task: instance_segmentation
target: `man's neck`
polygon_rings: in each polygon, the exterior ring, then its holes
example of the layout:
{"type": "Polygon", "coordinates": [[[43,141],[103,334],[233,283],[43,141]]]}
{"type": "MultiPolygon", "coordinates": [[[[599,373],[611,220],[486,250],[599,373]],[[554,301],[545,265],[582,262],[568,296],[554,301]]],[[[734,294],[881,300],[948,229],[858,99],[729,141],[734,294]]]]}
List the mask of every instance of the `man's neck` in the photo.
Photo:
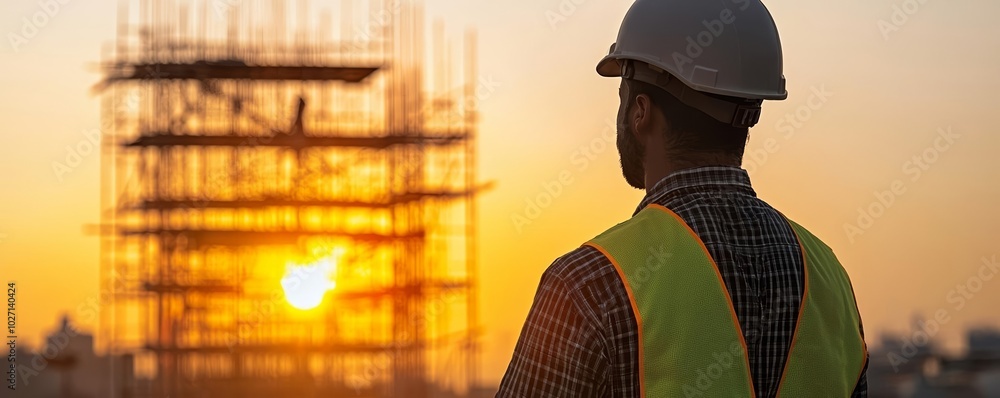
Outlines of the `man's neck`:
{"type": "Polygon", "coordinates": [[[668,176],[679,171],[702,167],[716,166],[733,167],[741,167],[741,161],[737,162],[731,160],[726,161],[687,163],[664,162],[657,167],[647,168],[644,181],[646,194],[650,193],[654,188],[656,184],[668,176]]]}

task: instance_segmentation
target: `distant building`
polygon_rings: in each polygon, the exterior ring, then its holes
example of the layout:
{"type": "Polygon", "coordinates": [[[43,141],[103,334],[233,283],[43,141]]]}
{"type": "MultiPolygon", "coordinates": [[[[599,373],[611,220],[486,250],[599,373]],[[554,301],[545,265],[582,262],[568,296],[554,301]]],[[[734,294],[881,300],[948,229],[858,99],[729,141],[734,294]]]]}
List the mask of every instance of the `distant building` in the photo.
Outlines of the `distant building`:
{"type": "Polygon", "coordinates": [[[869,396],[873,398],[918,398],[957,397],[965,398],[1000,397],[1000,329],[975,329],[967,332],[967,350],[963,356],[948,356],[938,351],[933,341],[916,330],[906,338],[890,335],[882,336],[881,341],[871,352],[868,375],[869,396]]]}
{"type": "Polygon", "coordinates": [[[43,398],[82,398],[131,397],[134,383],[133,361],[131,356],[110,357],[97,355],[94,351],[93,336],[79,331],[72,327],[68,317],[64,317],[60,326],[47,337],[42,346],[36,350],[18,347],[17,354],[17,392],[19,397],[43,398]]]}

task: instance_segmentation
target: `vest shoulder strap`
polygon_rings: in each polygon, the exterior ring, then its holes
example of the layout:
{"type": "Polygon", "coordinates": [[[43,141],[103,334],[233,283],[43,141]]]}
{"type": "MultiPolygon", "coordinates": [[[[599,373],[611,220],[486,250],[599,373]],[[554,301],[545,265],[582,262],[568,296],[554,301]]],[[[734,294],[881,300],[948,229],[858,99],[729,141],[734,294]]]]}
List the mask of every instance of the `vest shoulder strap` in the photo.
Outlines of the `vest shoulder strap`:
{"type": "Polygon", "coordinates": [[[745,342],[728,293],[716,264],[699,238],[675,213],[659,205],[653,205],[641,211],[631,219],[612,228],[587,243],[603,253],[614,265],[628,293],[638,325],[639,337],[640,390],[643,397],[697,396],[754,397],[745,342]]]}
{"type": "Polygon", "coordinates": [[[788,221],[797,236],[803,255],[805,286],[796,328],[778,393],[778,397],[816,396],[819,391],[822,396],[837,397],[850,396],[860,376],[867,358],[867,348],[860,331],[860,317],[851,283],[847,273],[830,248],[814,235],[797,223],[788,221]]]}

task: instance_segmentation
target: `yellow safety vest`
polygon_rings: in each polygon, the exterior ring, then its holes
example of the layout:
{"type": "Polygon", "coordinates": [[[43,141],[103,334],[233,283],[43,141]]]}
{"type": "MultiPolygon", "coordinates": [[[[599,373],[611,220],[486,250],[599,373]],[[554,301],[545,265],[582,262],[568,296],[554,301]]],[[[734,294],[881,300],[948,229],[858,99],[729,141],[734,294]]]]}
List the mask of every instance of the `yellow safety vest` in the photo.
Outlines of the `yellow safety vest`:
{"type": "MultiPolygon", "coordinates": [[[[653,204],[642,210],[631,219],[612,228],[587,243],[603,253],[614,265],[626,288],[639,329],[640,394],[644,397],[755,397],[745,341],[730,297],[717,266],[701,240],[679,216],[662,206],[653,204]]],[[[846,397],[850,395],[860,377],[867,355],[867,349],[860,332],[860,318],[849,277],[828,246],[796,223],[789,221],[802,247],[805,285],[797,323],[778,391],[778,397],[846,397]]]]}

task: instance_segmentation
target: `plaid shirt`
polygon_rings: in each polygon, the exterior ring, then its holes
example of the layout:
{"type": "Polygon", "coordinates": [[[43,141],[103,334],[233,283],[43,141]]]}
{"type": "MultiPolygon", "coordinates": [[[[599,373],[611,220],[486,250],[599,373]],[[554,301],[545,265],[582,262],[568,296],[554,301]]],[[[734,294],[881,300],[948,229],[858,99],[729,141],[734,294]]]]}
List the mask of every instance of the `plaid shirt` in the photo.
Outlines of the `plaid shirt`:
{"type": "MultiPolygon", "coordinates": [[[[636,213],[652,203],[660,204],[676,213],[694,230],[718,265],[731,298],[746,341],[754,386],[758,397],[772,397],[776,395],[796,324],[803,288],[803,267],[800,247],[793,232],[781,214],[756,196],[746,171],[735,167],[701,167],[673,173],[656,184],[636,209],[636,213]]],[[[611,262],[595,248],[583,246],[557,259],[542,276],[535,299],[496,397],[638,397],[639,378],[637,325],[624,285],[611,262]]],[[[867,397],[866,367],[852,397],[867,397]]]]}

